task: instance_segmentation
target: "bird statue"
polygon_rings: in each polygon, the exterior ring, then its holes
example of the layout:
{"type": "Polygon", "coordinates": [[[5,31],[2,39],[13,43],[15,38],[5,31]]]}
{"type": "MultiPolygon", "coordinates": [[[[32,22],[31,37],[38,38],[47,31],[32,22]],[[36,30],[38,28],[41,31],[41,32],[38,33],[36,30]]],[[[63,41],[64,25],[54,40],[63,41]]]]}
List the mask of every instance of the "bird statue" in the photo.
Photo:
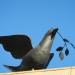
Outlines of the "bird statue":
{"type": "Polygon", "coordinates": [[[53,28],[55,29],[49,29],[39,44],[34,48],[32,46],[30,38],[26,35],[18,35],[4,36],[0,36],[0,44],[2,44],[4,49],[9,52],[10,52],[13,57],[17,59],[22,59],[22,61],[20,65],[18,66],[12,66],[4,65],[4,66],[14,72],[19,71],[25,71],[35,69],[33,70],[43,69],[47,68],[48,65],[52,58],[53,58],[54,54],[55,53],[51,53],[51,49],[53,42],[55,36],[57,31],[58,31],[58,28],[53,28]]]}

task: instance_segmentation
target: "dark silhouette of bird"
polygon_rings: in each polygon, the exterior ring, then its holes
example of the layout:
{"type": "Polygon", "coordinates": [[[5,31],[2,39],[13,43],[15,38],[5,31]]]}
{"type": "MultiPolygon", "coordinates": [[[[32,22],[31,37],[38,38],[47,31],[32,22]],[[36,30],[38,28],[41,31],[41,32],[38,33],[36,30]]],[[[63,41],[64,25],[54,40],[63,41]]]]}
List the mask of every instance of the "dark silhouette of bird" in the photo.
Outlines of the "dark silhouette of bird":
{"type": "Polygon", "coordinates": [[[55,36],[57,31],[58,31],[58,28],[54,28],[56,29],[49,29],[47,33],[45,35],[42,40],[39,44],[40,45],[38,45],[34,48],[32,47],[31,42],[31,41],[28,36],[20,35],[5,36],[0,37],[0,42],[3,46],[5,50],[11,52],[12,56],[15,58],[22,58],[22,61],[20,65],[18,66],[13,66],[3,65],[12,71],[16,72],[17,71],[23,71],[35,69],[37,70],[38,69],[43,69],[47,68],[48,65],[52,58],[53,58],[54,54],[55,53],[51,53],[51,49],[53,42],[55,36]]]}

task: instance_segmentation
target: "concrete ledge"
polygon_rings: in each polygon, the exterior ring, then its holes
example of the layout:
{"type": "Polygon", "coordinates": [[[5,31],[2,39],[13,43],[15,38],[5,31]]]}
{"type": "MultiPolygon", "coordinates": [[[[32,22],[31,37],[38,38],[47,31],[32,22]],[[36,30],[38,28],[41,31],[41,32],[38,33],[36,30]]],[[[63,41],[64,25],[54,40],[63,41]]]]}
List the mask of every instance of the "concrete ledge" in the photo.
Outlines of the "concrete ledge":
{"type": "Polygon", "coordinates": [[[37,70],[27,71],[17,72],[5,73],[0,73],[0,75],[75,75],[75,67],[66,67],[64,68],[59,68],[49,69],[37,70]]]}

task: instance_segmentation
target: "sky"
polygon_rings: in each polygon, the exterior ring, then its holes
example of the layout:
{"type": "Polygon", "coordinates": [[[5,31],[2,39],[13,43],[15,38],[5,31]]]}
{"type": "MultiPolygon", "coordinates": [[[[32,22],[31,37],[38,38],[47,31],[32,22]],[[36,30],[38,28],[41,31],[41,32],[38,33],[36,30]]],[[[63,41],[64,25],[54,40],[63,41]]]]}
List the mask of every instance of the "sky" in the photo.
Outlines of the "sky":
{"type": "MultiPolygon", "coordinates": [[[[0,0],[0,36],[10,35],[19,34],[27,35],[32,38],[32,43],[33,47],[36,47],[39,43],[48,29],[53,28],[57,28],[57,27],[59,28],[59,32],[60,32],[62,36],[68,39],[74,44],[75,44],[75,35],[73,34],[75,34],[74,30],[75,32],[75,0],[0,0]]],[[[51,51],[52,52],[54,53],[54,57],[51,61],[48,66],[48,68],[57,68],[66,67],[75,66],[75,50],[71,47],[69,45],[70,52],[69,56],[65,57],[63,61],[60,60],[59,57],[58,53],[56,52],[56,48],[61,45],[63,45],[63,44],[62,40],[61,40],[59,35],[57,34],[54,40],[53,45],[51,51]]],[[[18,66],[21,62],[23,60],[19,59],[14,59],[9,52],[7,52],[4,50],[2,45],[0,43],[0,72],[9,72],[11,71],[2,66],[5,65],[9,65],[18,66]]]]}

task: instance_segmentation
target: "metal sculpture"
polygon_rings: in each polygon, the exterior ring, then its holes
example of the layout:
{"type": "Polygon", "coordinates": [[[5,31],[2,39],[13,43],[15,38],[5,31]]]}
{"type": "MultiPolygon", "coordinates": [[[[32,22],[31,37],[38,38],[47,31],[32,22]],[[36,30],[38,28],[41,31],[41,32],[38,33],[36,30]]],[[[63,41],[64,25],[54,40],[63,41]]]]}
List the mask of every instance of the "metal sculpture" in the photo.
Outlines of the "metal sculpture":
{"type": "Polygon", "coordinates": [[[49,29],[42,40],[37,47],[33,48],[31,42],[30,38],[26,35],[18,35],[4,36],[0,37],[0,42],[3,46],[4,49],[12,54],[13,57],[17,59],[22,59],[22,63],[18,66],[11,66],[3,65],[8,68],[12,71],[16,71],[14,72],[19,71],[23,71],[35,69],[43,69],[47,68],[48,65],[54,55],[54,53],[51,53],[51,49],[53,42],[55,36],[57,31],[58,31],[58,28],[54,28],[56,29],[49,29]]]}

